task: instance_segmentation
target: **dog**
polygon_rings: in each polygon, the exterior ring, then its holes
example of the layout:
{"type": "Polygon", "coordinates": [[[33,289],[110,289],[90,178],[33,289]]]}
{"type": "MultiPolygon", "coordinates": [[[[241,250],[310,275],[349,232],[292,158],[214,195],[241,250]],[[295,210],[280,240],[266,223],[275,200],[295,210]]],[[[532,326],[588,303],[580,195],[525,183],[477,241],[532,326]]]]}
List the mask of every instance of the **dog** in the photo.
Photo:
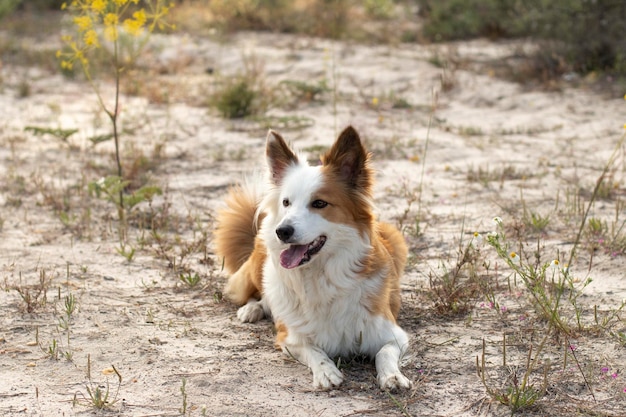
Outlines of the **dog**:
{"type": "Polygon", "coordinates": [[[265,183],[257,177],[231,189],[226,199],[226,207],[218,212],[214,238],[216,255],[223,259],[224,269],[231,275],[223,293],[240,307],[236,315],[243,322],[255,322],[265,317],[273,317],[276,329],[276,347],[311,368],[314,387],[327,389],[342,383],[343,375],[331,358],[363,354],[375,360],[378,384],[382,390],[410,389],[411,381],[400,372],[400,363],[408,347],[408,336],[396,322],[400,306],[400,279],[405,266],[408,250],[402,234],[394,226],[375,220],[373,201],[373,171],[370,166],[370,157],[355,129],[349,125],[339,136],[328,152],[321,159],[321,164],[311,164],[292,150],[278,133],[270,130],[266,142],[268,173],[265,183]]]}

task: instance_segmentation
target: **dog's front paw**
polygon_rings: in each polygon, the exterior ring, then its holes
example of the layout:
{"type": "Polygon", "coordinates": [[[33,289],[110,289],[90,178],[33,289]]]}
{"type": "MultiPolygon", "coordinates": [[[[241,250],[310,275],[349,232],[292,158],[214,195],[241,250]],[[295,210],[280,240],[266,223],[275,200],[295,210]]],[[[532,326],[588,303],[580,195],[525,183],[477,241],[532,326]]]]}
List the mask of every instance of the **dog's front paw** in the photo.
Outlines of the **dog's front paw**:
{"type": "Polygon", "coordinates": [[[313,385],[317,388],[328,389],[334,386],[340,385],[343,381],[343,374],[330,359],[325,359],[319,363],[316,367],[312,367],[313,375],[313,385]]]}
{"type": "Polygon", "coordinates": [[[378,382],[381,389],[386,390],[394,391],[400,389],[409,389],[412,385],[410,380],[401,373],[397,372],[392,374],[382,375],[379,374],[378,378],[378,382]]]}
{"type": "Polygon", "coordinates": [[[237,312],[237,317],[243,322],[254,323],[264,318],[265,314],[262,303],[256,300],[249,300],[248,303],[239,308],[237,312]]]}

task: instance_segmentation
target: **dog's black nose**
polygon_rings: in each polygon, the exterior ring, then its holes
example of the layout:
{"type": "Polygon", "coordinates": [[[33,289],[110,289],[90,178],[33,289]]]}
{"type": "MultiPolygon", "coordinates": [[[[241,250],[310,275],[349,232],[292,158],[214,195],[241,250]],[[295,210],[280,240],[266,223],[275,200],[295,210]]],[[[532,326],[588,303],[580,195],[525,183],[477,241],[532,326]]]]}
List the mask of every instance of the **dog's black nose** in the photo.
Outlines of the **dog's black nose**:
{"type": "Polygon", "coordinates": [[[283,242],[288,243],[295,231],[293,227],[289,225],[285,225],[287,226],[282,226],[276,229],[276,233],[279,239],[283,242]]]}

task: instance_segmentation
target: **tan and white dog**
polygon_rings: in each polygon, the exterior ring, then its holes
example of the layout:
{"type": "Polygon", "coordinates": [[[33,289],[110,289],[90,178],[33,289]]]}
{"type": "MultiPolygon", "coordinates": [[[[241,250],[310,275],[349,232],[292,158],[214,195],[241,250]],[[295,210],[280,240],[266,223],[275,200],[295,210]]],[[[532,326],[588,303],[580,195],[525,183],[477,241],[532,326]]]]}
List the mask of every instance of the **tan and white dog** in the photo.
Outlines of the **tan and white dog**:
{"type": "Polygon", "coordinates": [[[406,262],[407,249],[403,236],[394,226],[376,221],[373,211],[372,190],[373,172],[369,165],[369,157],[355,129],[348,127],[340,135],[332,147],[321,159],[321,165],[312,165],[292,151],[280,135],[272,131],[268,134],[266,148],[269,178],[267,184],[254,180],[231,189],[226,201],[228,206],[218,214],[215,242],[217,256],[223,257],[225,269],[231,274],[225,293],[231,300],[240,305],[237,315],[244,322],[255,322],[265,317],[273,317],[277,330],[276,345],[285,352],[308,366],[312,370],[314,386],[324,388],[340,384],[344,377],[331,358],[363,354],[375,359],[378,382],[382,389],[410,388],[411,382],[400,372],[400,361],[408,346],[408,336],[398,325],[396,320],[400,305],[400,278],[406,262]]]}

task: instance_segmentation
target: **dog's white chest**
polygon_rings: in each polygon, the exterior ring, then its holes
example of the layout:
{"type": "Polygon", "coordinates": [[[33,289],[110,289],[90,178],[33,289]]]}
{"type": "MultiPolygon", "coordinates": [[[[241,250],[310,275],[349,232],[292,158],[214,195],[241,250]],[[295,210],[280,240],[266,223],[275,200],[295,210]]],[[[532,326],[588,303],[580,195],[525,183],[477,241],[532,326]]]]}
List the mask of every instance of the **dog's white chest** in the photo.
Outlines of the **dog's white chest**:
{"type": "Polygon", "coordinates": [[[316,275],[313,268],[308,268],[304,271],[283,271],[271,264],[266,266],[265,295],[275,318],[285,324],[289,330],[288,338],[296,343],[300,341],[318,346],[330,356],[348,356],[359,352],[373,357],[380,348],[380,343],[386,335],[389,324],[382,316],[372,314],[368,304],[372,293],[376,291],[379,285],[374,279],[363,280],[356,277],[326,277],[323,271],[316,275]]]}

